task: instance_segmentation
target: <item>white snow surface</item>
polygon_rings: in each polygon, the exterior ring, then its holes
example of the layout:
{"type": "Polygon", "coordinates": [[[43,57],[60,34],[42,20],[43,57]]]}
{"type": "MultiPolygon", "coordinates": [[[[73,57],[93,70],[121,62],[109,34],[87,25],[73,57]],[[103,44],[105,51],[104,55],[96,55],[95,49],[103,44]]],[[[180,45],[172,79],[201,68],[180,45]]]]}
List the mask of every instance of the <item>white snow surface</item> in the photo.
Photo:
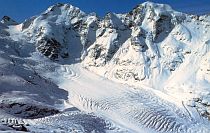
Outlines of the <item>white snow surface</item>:
{"type": "Polygon", "coordinates": [[[202,16],[190,15],[174,11],[169,5],[159,4],[150,2],[146,2],[134,8],[131,12],[123,14],[108,13],[104,18],[98,18],[95,13],[87,14],[82,11],[78,8],[68,4],[57,4],[50,7],[40,15],[35,16],[20,24],[11,24],[4,21],[0,21],[0,132],[57,132],[100,133],[210,133],[210,127],[210,17],[207,15],[202,16]]]}

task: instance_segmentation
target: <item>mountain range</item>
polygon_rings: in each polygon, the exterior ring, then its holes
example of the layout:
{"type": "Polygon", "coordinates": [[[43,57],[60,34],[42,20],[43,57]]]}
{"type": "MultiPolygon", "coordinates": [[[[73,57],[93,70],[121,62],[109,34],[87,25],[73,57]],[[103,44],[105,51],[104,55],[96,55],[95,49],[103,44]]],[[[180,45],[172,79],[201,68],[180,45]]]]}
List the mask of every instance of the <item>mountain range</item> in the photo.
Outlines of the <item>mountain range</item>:
{"type": "Polygon", "coordinates": [[[0,23],[0,130],[12,132],[20,131],[37,132],[58,132],[113,133],[117,132],[126,133],[142,132],[155,133],[163,132],[168,133],[173,133],[177,132],[182,133],[206,133],[210,132],[210,31],[210,15],[191,15],[175,11],[169,5],[146,2],[138,5],[129,12],[124,14],[108,13],[102,18],[95,13],[88,14],[69,4],[63,4],[59,3],[50,7],[40,15],[34,16],[20,23],[7,16],[3,17],[0,23]]]}

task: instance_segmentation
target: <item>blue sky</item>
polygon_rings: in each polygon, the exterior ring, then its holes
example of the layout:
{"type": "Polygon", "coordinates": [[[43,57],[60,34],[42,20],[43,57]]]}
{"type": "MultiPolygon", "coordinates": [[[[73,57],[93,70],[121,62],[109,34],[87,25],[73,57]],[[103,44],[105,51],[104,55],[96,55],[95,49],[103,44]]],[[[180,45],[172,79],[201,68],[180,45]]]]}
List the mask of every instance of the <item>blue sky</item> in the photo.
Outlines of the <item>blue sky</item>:
{"type": "MultiPolygon", "coordinates": [[[[2,17],[5,15],[12,17],[15,20],[19,22],[23,21],[28,18],[35,15],[39,14],[45,10],[50,6],[54,4],[59,2],[62,3],[69,3],[80,8],[82,10],[88,13],[92,12],[96,12],[101,17],[109,11],[117,13],[122,13],[130,11],[130,10],[138,4],[139,4],[146,1],[143,0],[0,0],[0,17],[2,17]]],[[[152,2],[161,3],[165,3],[171,5],[173,9],[184,12],[189,13],[197,14],[210,13],[210,0],[151,0],[152,2]]]]}

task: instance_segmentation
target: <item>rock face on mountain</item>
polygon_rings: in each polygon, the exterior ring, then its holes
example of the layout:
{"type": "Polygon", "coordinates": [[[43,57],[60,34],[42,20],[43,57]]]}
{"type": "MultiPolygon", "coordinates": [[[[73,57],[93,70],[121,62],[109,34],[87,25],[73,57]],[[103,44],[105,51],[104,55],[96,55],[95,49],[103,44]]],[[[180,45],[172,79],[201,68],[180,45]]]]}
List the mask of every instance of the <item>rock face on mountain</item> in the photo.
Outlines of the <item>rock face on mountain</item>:
{"type": "Polygon", "coordinates": [[[74,60],[75,58],[80,59],[82,53],[89,45],[95,41],[94,32],[96,31],[97,23],[97,18],[95,14],[91,14],[87,15],[83,12],[77,8],[67,4],[58,4],[48,8],[46,11],[39,16],[37,16],[25,21],[22,25],[22,32],[28,36],[32,40],[35,42],[39,51],[51,59],[56,60],[60,58],[65,58],[69,57],[74,60]]]}
{"type": "Polygon", "coordinates": [[[8,16],[4,16],[1,21],[1,23],[2,23],[9,26],[10,25],[18,25],[18,23],[8,16]]]}

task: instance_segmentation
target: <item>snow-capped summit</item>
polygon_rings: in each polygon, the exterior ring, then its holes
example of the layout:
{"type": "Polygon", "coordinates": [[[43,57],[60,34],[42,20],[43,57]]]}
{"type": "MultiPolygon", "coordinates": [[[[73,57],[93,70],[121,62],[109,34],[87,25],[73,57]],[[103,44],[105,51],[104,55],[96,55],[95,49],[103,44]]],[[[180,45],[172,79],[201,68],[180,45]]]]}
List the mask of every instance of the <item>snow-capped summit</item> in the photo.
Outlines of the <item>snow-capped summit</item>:
{"type": "Polygon", "coordinates": [[[74,23],[75,21],[79,21],[76,19],[80,19],[85,16],[85,13],[78,8],[73,6],[69,4],[63,4],[59,3],[50,7],[43,13],[42,12],[42,16],[43,18],[41,19],[47,19],[51,21],[54,21],[55,19],[55,23],[66,23],[64,24],[70,23],[74,23]]]}
{"type": "Polygon", "coordinates": [[[78,8],[68,4],[57,4],[50,7],[44,12],[40,15],[25,21],[22,26],[22,31],[31,41],[35,42],[39,51],[51,59],[56,60],[59,58],[66,58],[70,55],[73,60],[80,59],[82,52],[86,46],[91,44],[86,44],[86,40],[92,43],[91,34],[90,39],[86,39],[87,32],[91,32],[96,26],[97,17],[93,14],[86,14],[78,8]]]}
{"type": "Polygon", "coordinates": [[[163,12],[175,12],[171,7],[170,5],[166,4],[160,4],[147,1],[148,2],[145,2],[141,4],[140,4],[136,7],[141,7],[142,6],[147,9],[149,8],[153,8],[155,11],[160,13],[163,12]]]}

